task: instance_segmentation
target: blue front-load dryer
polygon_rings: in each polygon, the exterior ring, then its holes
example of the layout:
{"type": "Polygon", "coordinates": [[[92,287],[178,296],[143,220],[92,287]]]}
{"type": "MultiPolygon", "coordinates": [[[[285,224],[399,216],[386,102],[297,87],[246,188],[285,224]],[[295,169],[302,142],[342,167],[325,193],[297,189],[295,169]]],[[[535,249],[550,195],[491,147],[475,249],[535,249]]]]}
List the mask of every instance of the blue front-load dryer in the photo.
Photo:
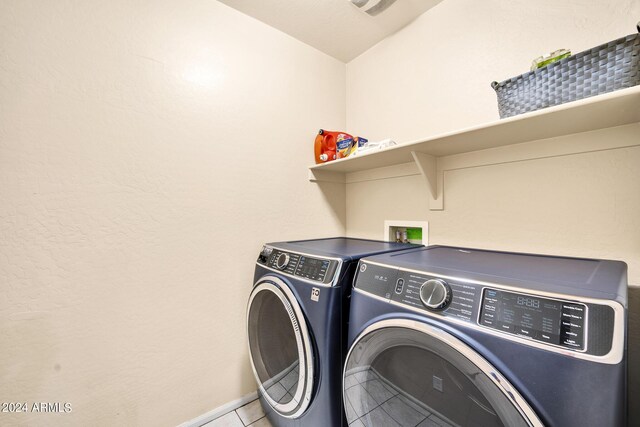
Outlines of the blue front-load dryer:
{"type": "Polygon", "coordinates": [[[447,247],[428,247],[407,252],[370,257],[360,261],[351,300],[348,353],[343,374],[343,397],[349,426],[404,426],[472,426],[623,427],[626,419],[626,350],[627,270],[624,262],[534,255],[447,247]]]}
{"type": "Polygon", "coordinates": [[[346,351],[346,334],[349,300],[354,273],[359,259],[365,256],[417,248],[416,245],[347,238],[330,238],[302,241],[271,243],[264,246],[257,260],[252,291],[249,298],[247,313],[247,330],[251,365],[259,388],[260,400],[269,420],[276,427],[302,426],[307,427],[330,427],[343,425],[345,420],[341,398],[341,374],[346,351]]]}

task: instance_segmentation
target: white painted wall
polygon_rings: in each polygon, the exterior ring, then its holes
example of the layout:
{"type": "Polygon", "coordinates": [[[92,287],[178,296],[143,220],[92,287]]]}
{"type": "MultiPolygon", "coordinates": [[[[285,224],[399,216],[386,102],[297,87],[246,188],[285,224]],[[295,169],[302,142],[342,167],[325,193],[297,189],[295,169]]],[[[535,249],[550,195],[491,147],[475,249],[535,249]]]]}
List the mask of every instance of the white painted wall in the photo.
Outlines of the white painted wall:
{"type": "Polygon", "coordinates": [[[0,413],[0,425],[151,426],[176,425],[255,390],[246,352],[244,309],[253,279],[253,264],[263,241],[344,234],[344,187],[327,185],[320,187],[307,182],[307,165],[313,162],[312,143],[319,126],[341,130],[345,124],[345,64],[213,0],[44,2],[9,0],[0,3],[0,402],[70,402],[74,412],[61,415],[0,413]]]}
{"type": "MultiPolygon", "coordinates": [[[[347,64],[347,130],[374,139],[390,137],[401,143],[498,119],[496,96],[489,83],[525,73],[534,57],[563,47],[577,52],[634,32],[640,13],[640,3],[636,0],[577,0],[562,2],[551,0],[446,0],[403,29],[347,64]]],[[[361,237],[379,237],[384,219],[429,220],[430,243],[554,254],[621,259],[629,264],[630,298],[630,405],[633,425],[640,423],[640,407],[636,398],[640,392],[640,369],[635,362],[640,357],[640,180],[640,148],[632,148],[460,170],[444,173],[445,211],[428,210],[427,187],[419,175],[357,183],[347,184],[347,235],[361,237]]],[[[637,124],[611,131],[574,135],[568,139],[583,139],[621,137],[640,138],[637,124]]]]}

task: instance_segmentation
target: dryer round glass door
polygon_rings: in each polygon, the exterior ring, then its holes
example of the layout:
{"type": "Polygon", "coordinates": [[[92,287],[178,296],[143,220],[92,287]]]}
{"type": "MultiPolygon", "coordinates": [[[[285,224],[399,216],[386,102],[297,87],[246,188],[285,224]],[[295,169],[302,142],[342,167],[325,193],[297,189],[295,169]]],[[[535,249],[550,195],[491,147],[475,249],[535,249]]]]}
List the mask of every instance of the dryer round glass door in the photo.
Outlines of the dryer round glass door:
{"type": "Polygon", "coordinates": [[[539,426],[543,425],[529,406],[503,376],[475,351],[461,341],[440,329],[415,321],[392,319],[373,324],[356,339],[348,354],[343,376],[343,397],[348,421],[351,426],[464,426],[501,427],[539,426]]]}
{"type": "Polygon", "coordinates": [[[272,276],[265,276],[254,287],[249,300],[247,312],[247,321],[250,358],[254,374],[259,385],[260,392],[273,409],[284,417],[295,418],[305,411],[310,402],[313,385],[313,355],[309,333],[303,314],[292,292],[282,280],[272,276]]]}

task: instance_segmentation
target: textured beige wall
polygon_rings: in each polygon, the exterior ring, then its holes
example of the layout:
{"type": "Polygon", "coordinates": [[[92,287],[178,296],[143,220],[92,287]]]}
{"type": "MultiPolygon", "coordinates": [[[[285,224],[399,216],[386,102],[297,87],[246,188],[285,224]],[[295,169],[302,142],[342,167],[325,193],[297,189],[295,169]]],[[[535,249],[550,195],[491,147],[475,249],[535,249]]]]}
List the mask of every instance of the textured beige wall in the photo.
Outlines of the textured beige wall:
{"type": "MultiPolygon", "coordinates": [[[[375,139],[390,137],[402,142],[462,128],[498,119],[495,95],[489,84],[492,80],[502,80],[526,71],[533,57],[560,48],[570,48],[576,52],[633,32],[640,13],[640,2],[633,0],[602,1],[596,0],[578,0],[569,2],[516,0],[504,1],[446,0],[405,28],[347,64],[347,126],[350,131],[375,139]]],[[[387,179],[347,185],[347,234],[360,237],[381,237],[384,219],[429,220],[430,243],[581,256],[621,259],[629,263],[630,285],[640,285],[640,147],[602,152],[482,167],[446,172],[444,179],[444,211],[429,211],[426,183],[418,176],[387,179]]],[[[640,369],[637,364],[640,353],[640,287],[631,287],[630,317],[630,391],[631,425],[640,425],[640,369]]],[[[640,138],[637,124],[609,133],[578,134],[568,138],[608,138],[621,132],[630,138],[640,138]]]]}
{"type": "Polygon", "coordinates": [[[262,241],[344,234],[344,187],[327,185],[319,187],[307,181],[307,165],[312,162],[311,144],[319,126],[343,129],[345,117],[345,65],[277,31],[212,0],[160,1],[43,1],[9,0],[0,2],[0,402],[71,402],[71,414],[0,414],[0,425],[57,426],[172,426],[255,390],[248,363],[245,338],[245,307],[252,280],[254,262],[262,241]]]}
{"type": "Polygon", "coordinates": [[[640,0],[574,0],[568,1],[546,0],[445,0],[418,18],[411,24],[378,44],[347,64],[347,127],[351,133],[377,139],[390,137],[399,142],[408,141],[498,119],[495,91],[490,86],[491,81],[501,81],[528,71],[533,58],[561,48],[568,48],[576,53],[619,37],[634,33],[640,16],[640,0]]]}
{"type": "MultiPolygon", "coordinates": [[[[376,238],[382,237],[384,219],[428,220],[429,224],[429,243],[586,257],[621,259],[629,264],[629,280],[631,284],[640,285],[640,173],[640,147],[630,148],[464,169],[444,172],[444,211],[428,211],[428,189],[421,175],[354,183],[347,185],[347,231],[349,235],[376,238]]],[[[579,134],[557,139],[559,144],[571,139],[584,139],[609,138],[606,131],[593,134],[579,134]]],[[[631,135],[639,135],[640,126],[632,125],[618,130],[631,135]]]]}
{"type": "MultiPolygon", "coordinates": [[[[610,2],[500,1],[447,0],[409,26],[347,65],[345,90],[345,65],[212,0],[163,1],[43,2],[8,0],[0,5],[0,401],[71,402],[72,414],[0,414],[1,425],[175,425],[254,390],[245,346],[244,313],[256,252],[263,241],[340,234],[345,231],[345,189],[338,185],[308,183],[306,166],[311,163],[310,140],[318,127],[345,128],[372,138],[391,136],[401,141],[497,119],[494,94],[487,83],[521,73],[534,55],[565,46],[578,50],[632,32],[640,7],[634,0],[610,2]]],[[[383,219],[430,220],[432,242],[620,258],[630,263],[633,282],[640,285],[638,258],[638,149],[630,149],[458,171],[446,174],[446,211],[428,212],[424,185],[417,176],[347,186],[348,233],[379,238],[383,219]]]]}

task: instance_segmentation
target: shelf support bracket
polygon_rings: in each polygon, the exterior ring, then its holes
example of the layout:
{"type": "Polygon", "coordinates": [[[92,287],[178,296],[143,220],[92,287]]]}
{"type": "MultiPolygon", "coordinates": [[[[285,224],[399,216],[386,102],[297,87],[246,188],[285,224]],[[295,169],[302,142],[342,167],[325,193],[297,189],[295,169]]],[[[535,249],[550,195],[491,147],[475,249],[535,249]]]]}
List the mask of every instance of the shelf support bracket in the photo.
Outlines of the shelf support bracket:
{"type": "Polygon", "coordinates": [[[436,157],[422,152],[412,151],[411,154],[419,170],[426,181],[430,194],[429,206],[430,210],[443,210],[443,171],[438,169],[438,158],[436,157]]]}
{"type": "Polygon", "coordinates": [[[344,173],[329,171],[319,170],[315,170],[309,169],[308,176],[309,181],[314,182],[328,182],[344,184],[346,183],[345,175],[344,173]]]}

